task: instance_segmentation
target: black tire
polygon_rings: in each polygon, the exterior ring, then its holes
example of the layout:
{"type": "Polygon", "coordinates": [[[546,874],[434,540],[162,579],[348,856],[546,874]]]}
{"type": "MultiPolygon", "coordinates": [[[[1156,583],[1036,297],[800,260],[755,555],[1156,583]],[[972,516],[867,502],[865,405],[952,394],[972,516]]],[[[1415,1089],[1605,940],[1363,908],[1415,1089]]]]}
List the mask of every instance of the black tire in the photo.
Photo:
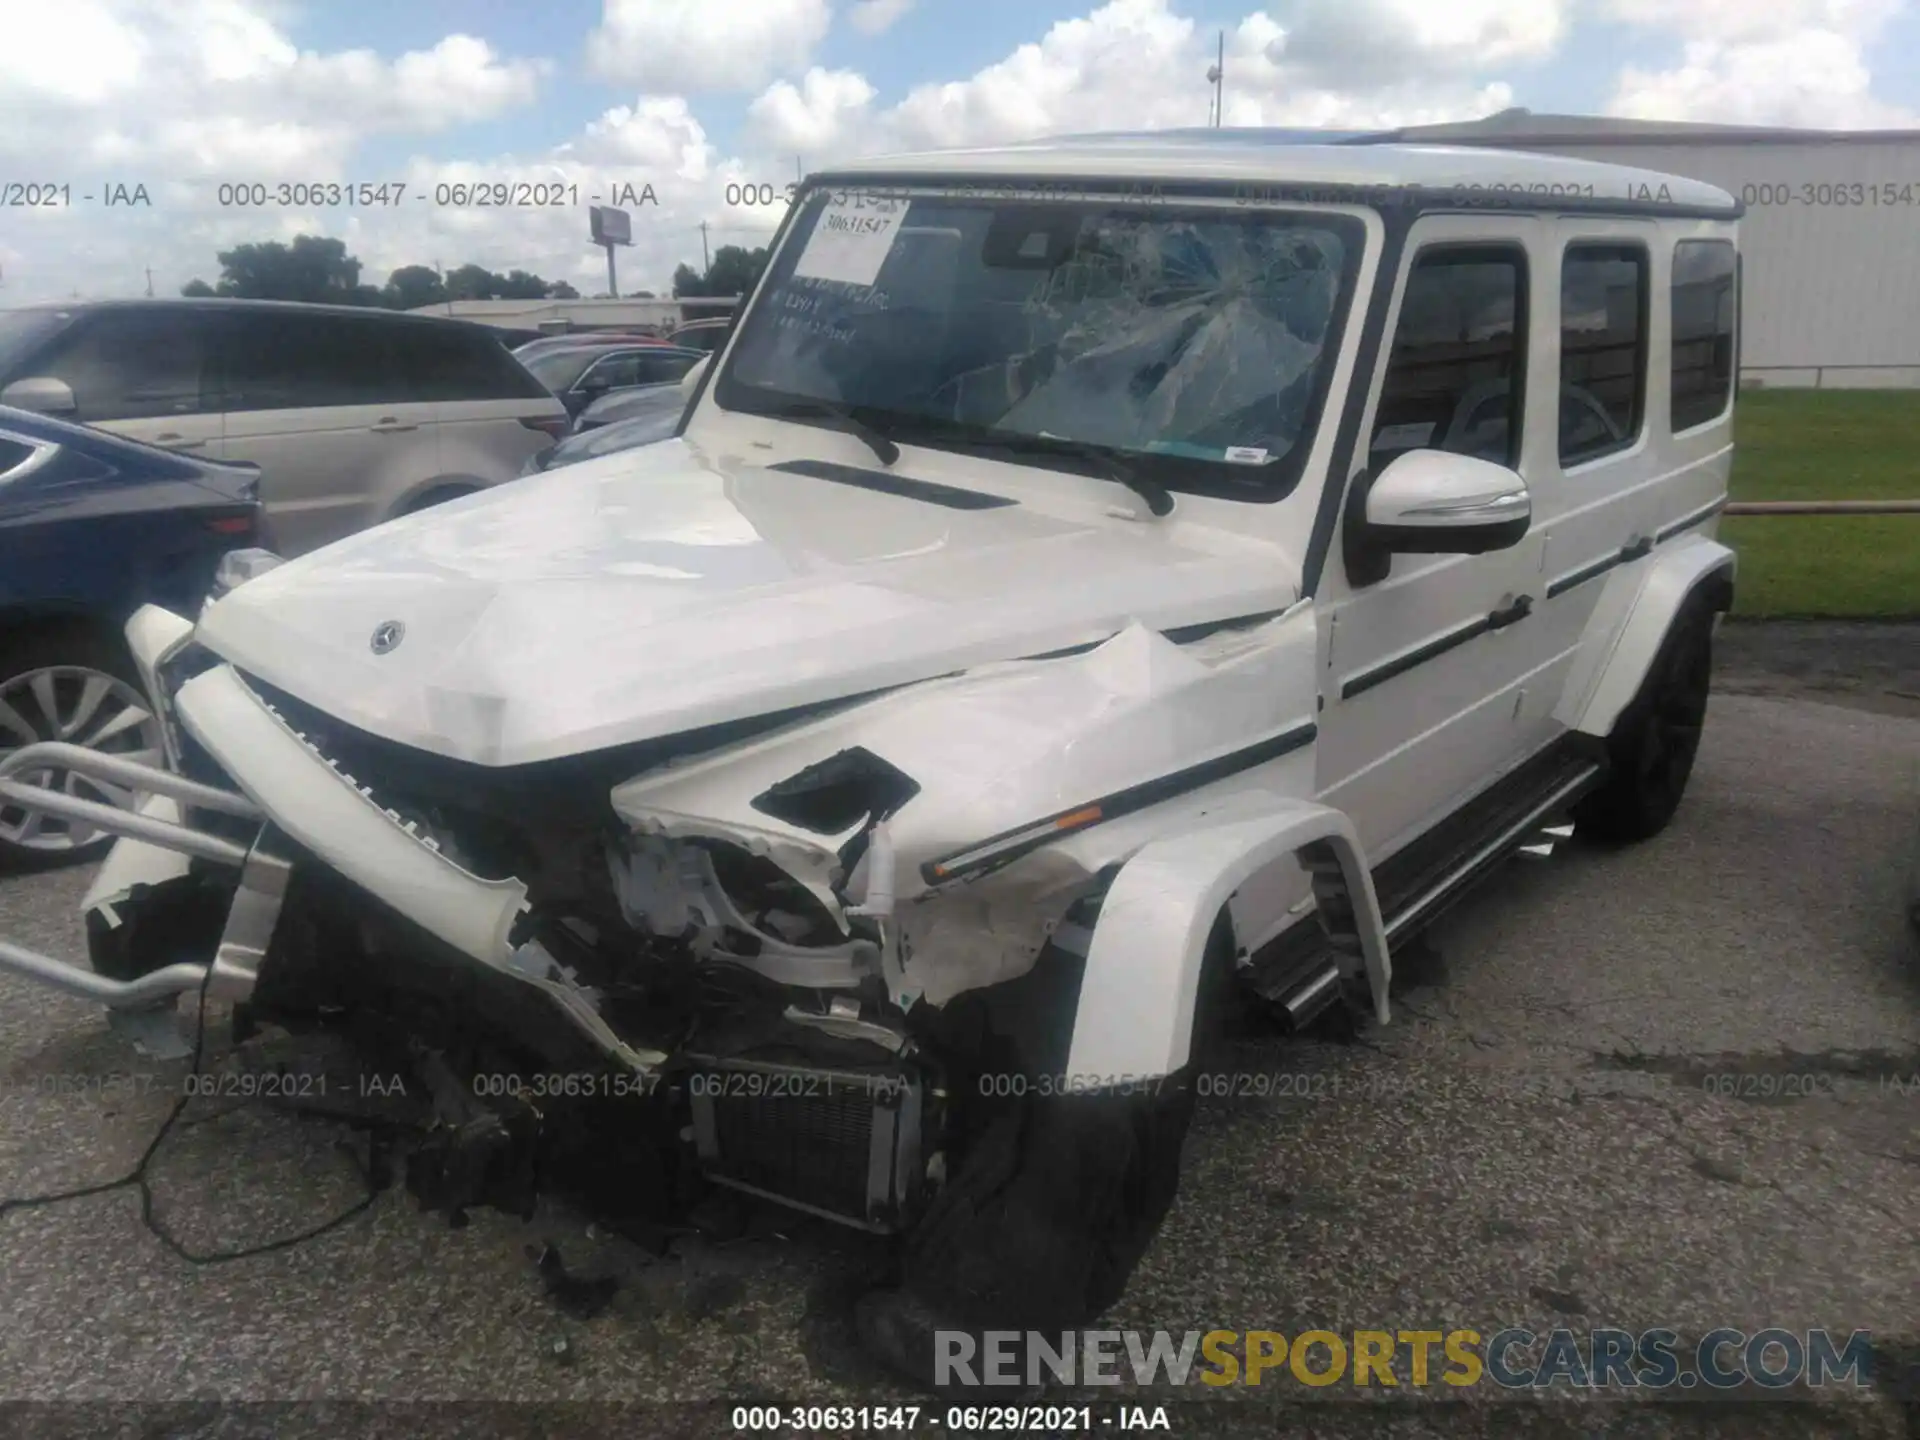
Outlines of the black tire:
{"type": "Polygon", "coordinates": [[[1713,609],[1693,600],[1678,614],[1638,693],[1619,718],[1606,743],[1610,771],[1604,783],[1576,804],[1571,816],[1582,836],[1608,844],[1629,844],[1650,838],[1666,828],[1681,802],[1697,756],[1710,690],[1713,609]]]}
{"type": "Polygon", "coordinates": [[[1085,1094],[1026,1096],[998,1114],[968,1148],[959,1170],[906,1240],[899,1290],[878,1292],[864,1300],[859,1318],[863,1339],[878,1357],[902,1373],[932,1385],[935,1330],[1017,1329],[1052,1333],[1087,1325],[1118,1301],[1177,1197],[1184,1142],[1196,1104],[1193,1076],[1219,1031],[1234,993],[1232,933],[1223,916],[1212,937],[1196,1004],[1195,1032],[1188,1066],[1161,1081],[1085,1094]]]}
{"type": "MultiPolygon", "coordinates": [[[[61,621],[0,637],[0,699],[35,672],[51,670],[94,673],[127,688],[150,717],[150,700],[132,658],[122,643],[83,621],[61,621]]],[[[24,873],[98,859],[112,845],[113,835],[99,835],[85,843],[58,849],[39,848],[6,833],[22,828],[26,812],[0,804],[0,873],[24,873]]],[[[0,717],[0,755],[28,741],[25,735],[14,733],[18,719],[25,719],[37,740],[62,739],[45,724],[45,715],[17,704],[11,708],[14,725],[0,717]]],[[[127,751],[143,748],[145,741],[122,735],[102,744],[101,749],[127,751]]],[[[83,786],[82,797],[98,801],[104,794],[83,786]]],[[[152,748],[158,747],[157,721],[150,721],[152,748]]],[[[70,678],[59,681],[64,696],[75,682],[70,678]]],[[[86,741],[85,730],[72,738],[86,741]]]]}

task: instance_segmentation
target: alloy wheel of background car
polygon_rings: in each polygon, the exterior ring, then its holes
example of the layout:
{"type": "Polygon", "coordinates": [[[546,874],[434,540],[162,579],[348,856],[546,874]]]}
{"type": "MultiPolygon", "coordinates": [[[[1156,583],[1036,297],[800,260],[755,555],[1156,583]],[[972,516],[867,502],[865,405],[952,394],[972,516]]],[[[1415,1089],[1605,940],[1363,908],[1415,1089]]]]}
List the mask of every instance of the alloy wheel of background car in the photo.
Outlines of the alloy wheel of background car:
{"type": "MultiPolygon", "coordinates": [[[[143,694],[126,679],[84,664],[55,664],[0,675],[0,760],[26,744],[57,740],[151,764],[162,762],[160,726],[143,694]]],[[[9,858],[55,860],[87,854],[112,839],[106,833],[0,802],[0,852],[9,858]]],[[[23,783],[62,791],[80,798],[127,808],[135,802],[134,792],[58,769],[26,771],[13,778],[23,783]]]]}

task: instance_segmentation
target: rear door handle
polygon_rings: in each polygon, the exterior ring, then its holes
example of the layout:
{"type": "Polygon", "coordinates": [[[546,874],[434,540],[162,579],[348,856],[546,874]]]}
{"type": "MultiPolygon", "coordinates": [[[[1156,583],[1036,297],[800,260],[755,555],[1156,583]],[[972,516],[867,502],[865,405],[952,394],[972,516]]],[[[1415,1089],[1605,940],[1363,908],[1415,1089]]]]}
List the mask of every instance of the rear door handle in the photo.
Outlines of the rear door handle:
{"type": "Polygon", "coordinates": [[[415,423],[405,422],[392,417],[386,417],[369,427],[371,433],[399,433],[417,430],[419,426],[415,423]]]}
{"type": "Polygon", "coordinates": [[[190,450],[204,448],[207,442],[204,438],[192,439],[177,432],[166,432],[155,436],[154,443],[160,447],[178,450],[190,450]]]}

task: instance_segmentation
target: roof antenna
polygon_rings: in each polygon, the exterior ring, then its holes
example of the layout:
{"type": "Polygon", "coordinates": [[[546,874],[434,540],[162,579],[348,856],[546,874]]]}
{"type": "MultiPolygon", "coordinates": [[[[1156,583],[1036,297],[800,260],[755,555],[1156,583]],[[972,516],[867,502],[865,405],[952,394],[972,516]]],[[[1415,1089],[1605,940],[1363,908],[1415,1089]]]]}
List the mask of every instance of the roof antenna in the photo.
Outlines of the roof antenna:
{"type": "Polygon", "coordinates": [[[1207,71],[1207,80],[1215,87],[1211,104],[1210,125],[1214,128],[1219,128],[1223,122],[1224,41],[1224,29],[1219,33],[1217,61],[1215,65],[1207,71]]]}

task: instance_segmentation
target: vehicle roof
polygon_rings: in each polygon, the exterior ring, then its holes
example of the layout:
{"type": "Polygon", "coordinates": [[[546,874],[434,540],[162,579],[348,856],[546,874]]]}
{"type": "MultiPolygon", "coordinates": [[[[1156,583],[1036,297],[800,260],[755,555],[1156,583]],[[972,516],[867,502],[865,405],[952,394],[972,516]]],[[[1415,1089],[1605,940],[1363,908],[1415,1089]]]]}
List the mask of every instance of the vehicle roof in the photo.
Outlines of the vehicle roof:
{"type": "Polygon", "coordinates": [[[426,324],[492,333],[494,329],[457,317],[436,316],[389,310],[379,307],[228,297],[145,297],[133,298],[32,302],[5,309],[57,313],[118,309],[207,309],[227,313],[244,310],[273,314],[314,313],[377,319],[397,323],[426,324]]]}
{"type": "Polygon", "coordinates": [[[0,429],[26,439],[55,443],[63,443],[87,432],[84,427],[52,418],[40,413],[10,406],[0,405],[0,429]]]}
{"type": "Polygon", "coordinates": [[[988,147],[881,156],[851,161],[809,177],[810,182],[887,180],[900,184],[983,177],[1017,180],[1066,176],[1171,187],[1253,183],[1355,192],[1358,203],[1366,203],[1366,191],[1424,191],[1436,206],[1459,192],[1507,191],[1512,205],[1738,217],[1743,207],[1731,194],[1703,182],[1660,172],[1554,155],[1482,147],[1377,143],[1371,133],[1223,128],[1087,135],[988,147]],[[1528,192],[1529,186],[1593,187],[1593,198],[1528,192]],[[1314,133],[1314,143],[1302,143],[1302,133],[1314,133]]]}
{"type": "Polygon", "coordinates": [[[556,345],[544,353],[571,353],[579,351],[613,352],[631,350],[662,352],[669,357],[703,357],[707,352],[688,347],[672,345],[664,342],[644,340],[625,340],[609,342],[586,342],[568,345],[556,345]]]}

